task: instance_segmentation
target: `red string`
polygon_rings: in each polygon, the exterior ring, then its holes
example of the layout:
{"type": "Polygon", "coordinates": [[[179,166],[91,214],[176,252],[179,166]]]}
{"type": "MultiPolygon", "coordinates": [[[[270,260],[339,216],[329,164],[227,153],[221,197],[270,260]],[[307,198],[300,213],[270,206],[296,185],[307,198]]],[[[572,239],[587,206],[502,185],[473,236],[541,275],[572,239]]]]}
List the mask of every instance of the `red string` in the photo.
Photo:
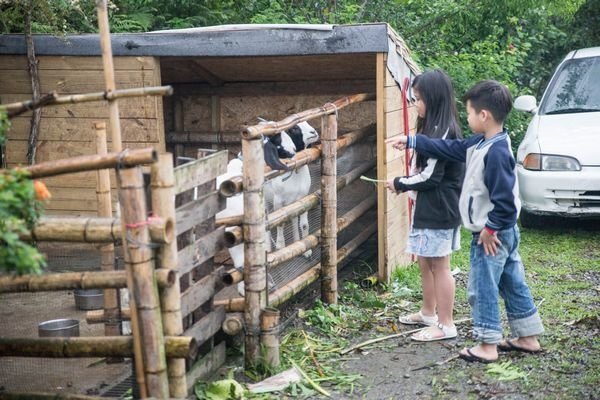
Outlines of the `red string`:
{"type": "Polygon", "coordinates": [[[159,219],[161,218],[157,216],[154,216],[152,212],[151,212],[146,220],[133,223],[125,224],[126,229],[133,229],[140,228],[144,226],[149,225],[159,219]]]}
{"type": "MultiPolygon", "coordinates": [[[[401,91],[402,96],[403,110],[404,134],[409,137],[410,131],[409,122],[408,105],[408,101],[407,97],[408,87],[410,85],[410,81],[409,77],[406,77],[401,91]]],[[[410,151],[407,146],[405,149],[405,175],[408,176],[410,175],[410,151]]],[[[409,196],[408,200],[409,222],[409,226],[412,222],[412,213],[413,201],[409,196]]]]}

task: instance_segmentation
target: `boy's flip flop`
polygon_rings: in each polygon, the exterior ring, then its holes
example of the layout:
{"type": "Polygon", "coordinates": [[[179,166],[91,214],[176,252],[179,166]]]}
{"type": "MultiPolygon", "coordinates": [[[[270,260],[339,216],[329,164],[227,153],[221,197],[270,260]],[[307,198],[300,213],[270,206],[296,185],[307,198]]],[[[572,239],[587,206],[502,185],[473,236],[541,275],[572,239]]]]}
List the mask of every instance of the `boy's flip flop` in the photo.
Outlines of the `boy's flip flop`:
{"type": "Polygon", "coordinates": [[[515,344],[511,341],[511,340],[507,339],[503,343],[499,343],[497,346],[498,350],[504,352],[520,352],[529,353],[533,354],[542,352],[542,349],[534,350],[529,350],[515,344]]]}
{"type": "Polygon", "coordinates": [[[471,349],[467,348],[466,350],[467,354],[465,354],[461,352],[459,352],[459,358],[460,358],[468,362],[478,362],[486,364],[493,363],[497,361],[497,359],[491,360],[480,357],[474,354],[471,350],[471,349]]]}

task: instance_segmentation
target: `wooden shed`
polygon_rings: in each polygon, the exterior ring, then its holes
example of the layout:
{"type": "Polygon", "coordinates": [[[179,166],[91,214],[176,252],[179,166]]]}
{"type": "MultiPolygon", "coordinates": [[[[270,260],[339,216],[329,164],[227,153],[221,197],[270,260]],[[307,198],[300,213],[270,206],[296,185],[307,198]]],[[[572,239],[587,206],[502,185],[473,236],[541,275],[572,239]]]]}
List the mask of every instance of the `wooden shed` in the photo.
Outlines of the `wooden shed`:
{"type": "MultiPolygon", "coordinates": [[[[410,83],[419,70],[412,60],[404,42],[386,23],[337,26],[325,25],[238,25],[133,34],[112,34],[116,88],[173,85],[174,95],[168,98],[154,97],[123,99],[120,104],[124,147],[134,148],[152,146],[161,152],[172,151],[176,157],[196,157],[199,147],[229,148],[233,155],[242,125],[254,125],[258,116],[274,120],[357,93],[375,93],[376,100],[357,104],[348,112],[340,113],[338,130],[342,133],[376,122],[377,180],[405,174],[405,155],[384,144],[386,138],[415,130],[416,114],[411,106],[410,83]]],[[[68,35],[64,37],[38,35],[33,38],[38,59],[42,94],[55,90],[62,94],[104,91],[99,39],[96,35],[68,35]]],[[[43,109],[36,162],[95,153],[93,122],[108,121],[108,107],[103,103],[86,103],[43,109]]],[[[378,193],[378,241],[380,278],[388,280],[392,267],[410,262],[404,250],[409,223],[408,197],[390,195],[380,183],[376,189],[378,193]]],[[[25,39],[20,35],[3,35],[0,39],[0,103],[6,103],[29,99],[32,93],[27,64],[25,39]]],[[[96,214],[95,177],[92,173],[80,173],[70,178],[51,178],[46,181],[54,196],[47,208],[48,213],[96,214]]],[[[30,114],[13,120],[6,151],[9,168],[25,163],[30,122],[30,114]]]]}

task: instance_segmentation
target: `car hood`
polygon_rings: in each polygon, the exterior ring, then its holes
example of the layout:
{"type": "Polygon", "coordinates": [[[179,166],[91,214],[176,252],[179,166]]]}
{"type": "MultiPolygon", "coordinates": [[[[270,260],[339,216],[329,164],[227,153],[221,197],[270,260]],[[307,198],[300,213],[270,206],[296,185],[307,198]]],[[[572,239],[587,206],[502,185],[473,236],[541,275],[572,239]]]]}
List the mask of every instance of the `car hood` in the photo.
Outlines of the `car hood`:
{"type": "Polygon", "coordinates": [[[576,158],[583,165],[595,165],[600,166],[600,112],[590,112],[586,113],[563,114],[557,115],[540,115],[537,132],[538,140],[541,152],[547,154],[567,155],[576,158]]]}

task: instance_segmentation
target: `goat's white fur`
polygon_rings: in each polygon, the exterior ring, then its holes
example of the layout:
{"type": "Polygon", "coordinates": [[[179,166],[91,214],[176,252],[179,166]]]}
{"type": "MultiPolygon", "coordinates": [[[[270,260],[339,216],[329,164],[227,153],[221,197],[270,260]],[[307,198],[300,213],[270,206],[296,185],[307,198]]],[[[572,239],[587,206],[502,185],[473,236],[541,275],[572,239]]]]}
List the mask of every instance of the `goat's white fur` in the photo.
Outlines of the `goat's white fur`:
{"type": "MultiPolygon", "coordinates": [[[[276,210],[284,206],[288,205],[309,194],[311,183],[311,178],[308,166],[305,165],[295,170],[277,177],[270,181],[265,187],[265,197],[272,200],[274,209],[276,210]]],[[[290,222],[292,226],[293,241],[295,242],[308,236],[309,232],[308,212],[304,212],[297,217],[293,217],[290,222]]],[[[302,140],[305,146],[307,146],[318,141],[319,137],[317,131],[306,122],[302,122],[297,125],[302,130],[302,140]]],[[[277,226],[277,235],[275,245],[276,249],[285,248],[284,225],[277,226]]],[[[289,152],[296,153],[296,147],[290,137],[286,132],[282,132],[282,144],[289,152]]],[[[312,250],[309,250],[303,254],[308,259],[312,254],[312,250]]]]}

